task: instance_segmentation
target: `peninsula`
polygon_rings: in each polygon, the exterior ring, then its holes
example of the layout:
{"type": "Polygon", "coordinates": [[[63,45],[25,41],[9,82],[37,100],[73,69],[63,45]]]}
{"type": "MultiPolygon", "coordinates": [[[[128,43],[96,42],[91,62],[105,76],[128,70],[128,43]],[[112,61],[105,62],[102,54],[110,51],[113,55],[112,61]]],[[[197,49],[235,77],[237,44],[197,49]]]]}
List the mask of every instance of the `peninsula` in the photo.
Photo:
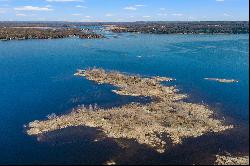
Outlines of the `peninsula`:
{"type": "Polygon", "coordinates": [[[75,37],[73,36],[78,37],[82,39],[90,39],[103,38],[104,36],[100,34],[91,33],[87,33],[83,32],[78,28],[62,28],[42,27],[0,27],[0,40],[16,40],[35,39],[55,39],[60,38],[75,37]]]}

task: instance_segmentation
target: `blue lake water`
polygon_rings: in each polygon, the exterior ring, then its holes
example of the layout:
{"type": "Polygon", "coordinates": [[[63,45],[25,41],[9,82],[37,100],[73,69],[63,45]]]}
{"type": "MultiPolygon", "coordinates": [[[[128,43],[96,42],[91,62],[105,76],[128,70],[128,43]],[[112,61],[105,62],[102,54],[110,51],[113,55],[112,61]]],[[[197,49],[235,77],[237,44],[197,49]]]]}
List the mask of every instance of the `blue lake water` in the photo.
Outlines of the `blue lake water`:
{"type": "MultiPolygon", "coordinates": [[[[74,164],[81,163],[98,164],[108,159],[119,149],[114,142],[108,143],[103,142],[95,144],[85,137],[75,141],[70,140],[71,135],[67,135],[67,143],[56,143],[52,145],[48,142],[38,142],[35,137],[30,137],[25,134],[23,125],[38,119],[45,119],[48,114],[52,113],[61,114],[69,112],[73,108],[83,104],[97,104],[103,107],[110,106],[115,106],[141,100],[140,98],[128,97],[122,97],[114,94],[110,91],[113,87],[106,85],[97,85],[85,79],[72,76],[77,69],[84,69],[90,67],[101,67],[108,70],[117,70],[123,72],[148,76],[164,76],[176,78],[176,81],[172,83],[181,89],[181,91],[190,95],[189,100],[193,102],[204,102],[217,110],[224,116],[239,124],[245,126],[248,130],[249,101],[249,35],[163,35],[129,34],[119,34],[114,38],[111,33],[109,38],[97,40],[87,40],[74,38],[49,40],[33,40],[0,42],[0,159],[0,164],[23,163],[55,163],[74,164]],[[239,83],[225,84],[202,79],[206,77],[237,79],[239,83]]],[[[78,129],[72,129],[79,135],[86,130],[78,129]]]]}

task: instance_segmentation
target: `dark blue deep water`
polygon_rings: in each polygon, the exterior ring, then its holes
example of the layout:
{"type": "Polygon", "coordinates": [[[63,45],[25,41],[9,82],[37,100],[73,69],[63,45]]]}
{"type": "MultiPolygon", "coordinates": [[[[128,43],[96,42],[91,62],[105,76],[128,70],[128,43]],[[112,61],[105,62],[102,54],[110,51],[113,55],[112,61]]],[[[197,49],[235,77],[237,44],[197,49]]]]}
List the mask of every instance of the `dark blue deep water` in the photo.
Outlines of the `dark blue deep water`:
{"type": "MultiPolygon", "coordinates": [[[[154,163],[189,163],[196,161],[196,157],[184,159],[185,153],[182,149],[182,154],[165,154],[171,157],[160,156],[149,150],[126,151],[122,152],[114,140],[105,140],[97,143],[93,142],[91,134],[84,136],[91,129],[77,128],[70,129],[71,132],[64,131],[52,133],[45,141],[37,141],[36,138],[27,136],[23,125],[38,119],[44,119],[50,113],[62,114],[68,112],[73,108],[83,104],[87,105],[96,103],[103,107],[115,106],[142,99],[117,96],[110,91],[113,87],[106,85],[97,85],[85,79],[72,76],[77,69],[83,69],[96,66],[106,69],[150,76],[158,75],[177,78],[172,84],[176,85],[185,93],[190,94],[190,102],[204,102],[217,110],[221,114],[246,130],[240,138],[234,136],[225,138],[219,135],[210,145],[198,145],[191,141],[187,144],[193,145],[200,150],[199,155],[211,147],[213,153],[224,147],[228,151],[238,150],[248,153],[248,149],[242,149],[249,140],[247,136],[248,132],[249,98],[249,39],[248,35],[164,35],[120,34],[115,37],[111,36],[107,38],[98,40],[87,40],[74,38],[66,39],[16,41],[0,42],[0,164],[31,164],[36,163],[49,164],[98,164],[103,163],[118,154],[123,157],[118,157],[121,163],[146,163],[150,160],[154,163]],[[225,84],[202,79],[206,77],[211,77],[233,79],[238,79],[239,83],[225,84]],[[137,156],[137,160],[132,157],[137,154],[151,154],[149,158],[137,156]],[[246,138],[245,142],[238,143],[238,139],[246,138]]],[[[198,138],[201,143],[204,138],[198,138]]],[[[187,151],[188,155],[194,152],[187,151]]],[[[188,148],[184,144],[182,148],[188,148]]],[[[134,141],[129,144],[136,144],[134,141]]]]}

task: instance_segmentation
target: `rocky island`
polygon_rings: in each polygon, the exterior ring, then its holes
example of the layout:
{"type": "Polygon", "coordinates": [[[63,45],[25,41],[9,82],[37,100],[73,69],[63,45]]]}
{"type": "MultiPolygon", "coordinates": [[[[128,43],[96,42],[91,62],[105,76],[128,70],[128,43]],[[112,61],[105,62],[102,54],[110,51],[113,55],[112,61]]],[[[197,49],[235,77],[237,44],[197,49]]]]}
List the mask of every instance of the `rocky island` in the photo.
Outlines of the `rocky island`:
{"type": "Polygon", "coordinates": [[[163,86],[160,82],[167,81],[172,81],[173,79],[165,77],[142,77],[135,75],[129,75],[114,71],[107,72],[102,69],[97,69],[82,70],[78,70],[75,75],[81,77],[91,80],[98,84],[110,84],[119,88],[113,92],[120,95],[135,96],[147,96],[152,98],[152,102],[146,104],[132,103],[120,107],[108,108],[91,108],[83,107],[75,109],[70,114],[59,116],[53,116],[47,120],[41,121],[36,120],[27,124],[27,134],[38,136],[43,134],[49,132],[69,127],[78,126],[83,126],[100,128],[107,137],[114,138],[124,138],[136,140],[138,143],[146,145],[152,148],[161,154],[168,148],[167,144],[166,135],[172,145],[181,144],[183,139],[186,138],[198,137],[209,132],[222,132],[225,130],[233,128],[233,126],[225,124],[222,120],[218,119],[213,116],[214,112],[206,105],[190,103],[183,101],[188,95],[178,93],[178,89],[173,86],[163,86]]]}
{"type": "Polygon", "coordinates": [[[216,78],[203,78],[206,80],[215,81],[221,83],[236,83],[240,81],[234,79],[230,79],[216,78]]]}

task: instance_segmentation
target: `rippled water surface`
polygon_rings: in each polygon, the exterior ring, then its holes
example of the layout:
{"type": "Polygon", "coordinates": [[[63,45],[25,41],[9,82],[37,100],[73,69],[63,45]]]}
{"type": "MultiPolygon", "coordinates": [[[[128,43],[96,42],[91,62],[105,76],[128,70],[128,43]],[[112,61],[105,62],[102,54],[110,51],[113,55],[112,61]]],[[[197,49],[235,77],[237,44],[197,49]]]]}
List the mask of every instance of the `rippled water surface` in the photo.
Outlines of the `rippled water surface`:
{"type": "Polygon", "coordinates": [[[16,41],[0,42],[0,139],[0,164],[21,163],[59,163],[70,164],[85,163],[94,164],[103,163],[115,156],[122,163],[130,162],[135,163],[175,163],[191,163],[197,161],[209,152],[214,153],[223,148],[230,152],[235,150],[249,153],[245,143],[249,141],[247,136],[248,132],[249,86],[248,78],[249,58],[249,35],[154,35],[132,34],[107,34],[108,38],[97,40],[83,40],[75,38],[65,39],[16,41]],[[79,128],[67,129],[55,132],[44,138],[38,138],[30,137],[25,134],[23,125],[37,119],[45,119],[48,114],[52,113],[61,114],[69,112],[73,108],[83,104],[87,105],[96,103],[102,107],[110,107],[117,106],[131,102],[148,102],[146,98],[125,97],[119,96],[110,92],[114,87],[107,85],[98,85],[85,79],[72,76],[76,70],[95,66],[110,70],[116,70],[129,73],[150,76],[158,75],[177,78],[172,84],[177,85],[181,91],[190,95],[189,101],[194,102],[205,103],[216,109],[224,116],[241,126],[245,132],[239,131],[242,135],[231,133],[231,136],[213,136],[209,135],[202,137],[197,140],[190,140],[175,149],[175,152],[168,152],[160,156],[153,151],[143,146],[127,150],[122,149],[120,144],[130,145],[136,147],[137,143],[130,140],[113,140],[105,139],[96,143],[92,135],[101,135],[99,129],[79,128]],[[202,79],[206,77],[224,78],[240,80],[238,83],[224,84],[202,79]],[[195,150],[190,149],[190,145],[200,150],[198,157],[184,158],[185,154],[195,154],[195,150]],[[207,139],[215,139],[211,143],[204,145],[207,139]],[[167,160],[164,155],[168,156],[167,160]]]}

